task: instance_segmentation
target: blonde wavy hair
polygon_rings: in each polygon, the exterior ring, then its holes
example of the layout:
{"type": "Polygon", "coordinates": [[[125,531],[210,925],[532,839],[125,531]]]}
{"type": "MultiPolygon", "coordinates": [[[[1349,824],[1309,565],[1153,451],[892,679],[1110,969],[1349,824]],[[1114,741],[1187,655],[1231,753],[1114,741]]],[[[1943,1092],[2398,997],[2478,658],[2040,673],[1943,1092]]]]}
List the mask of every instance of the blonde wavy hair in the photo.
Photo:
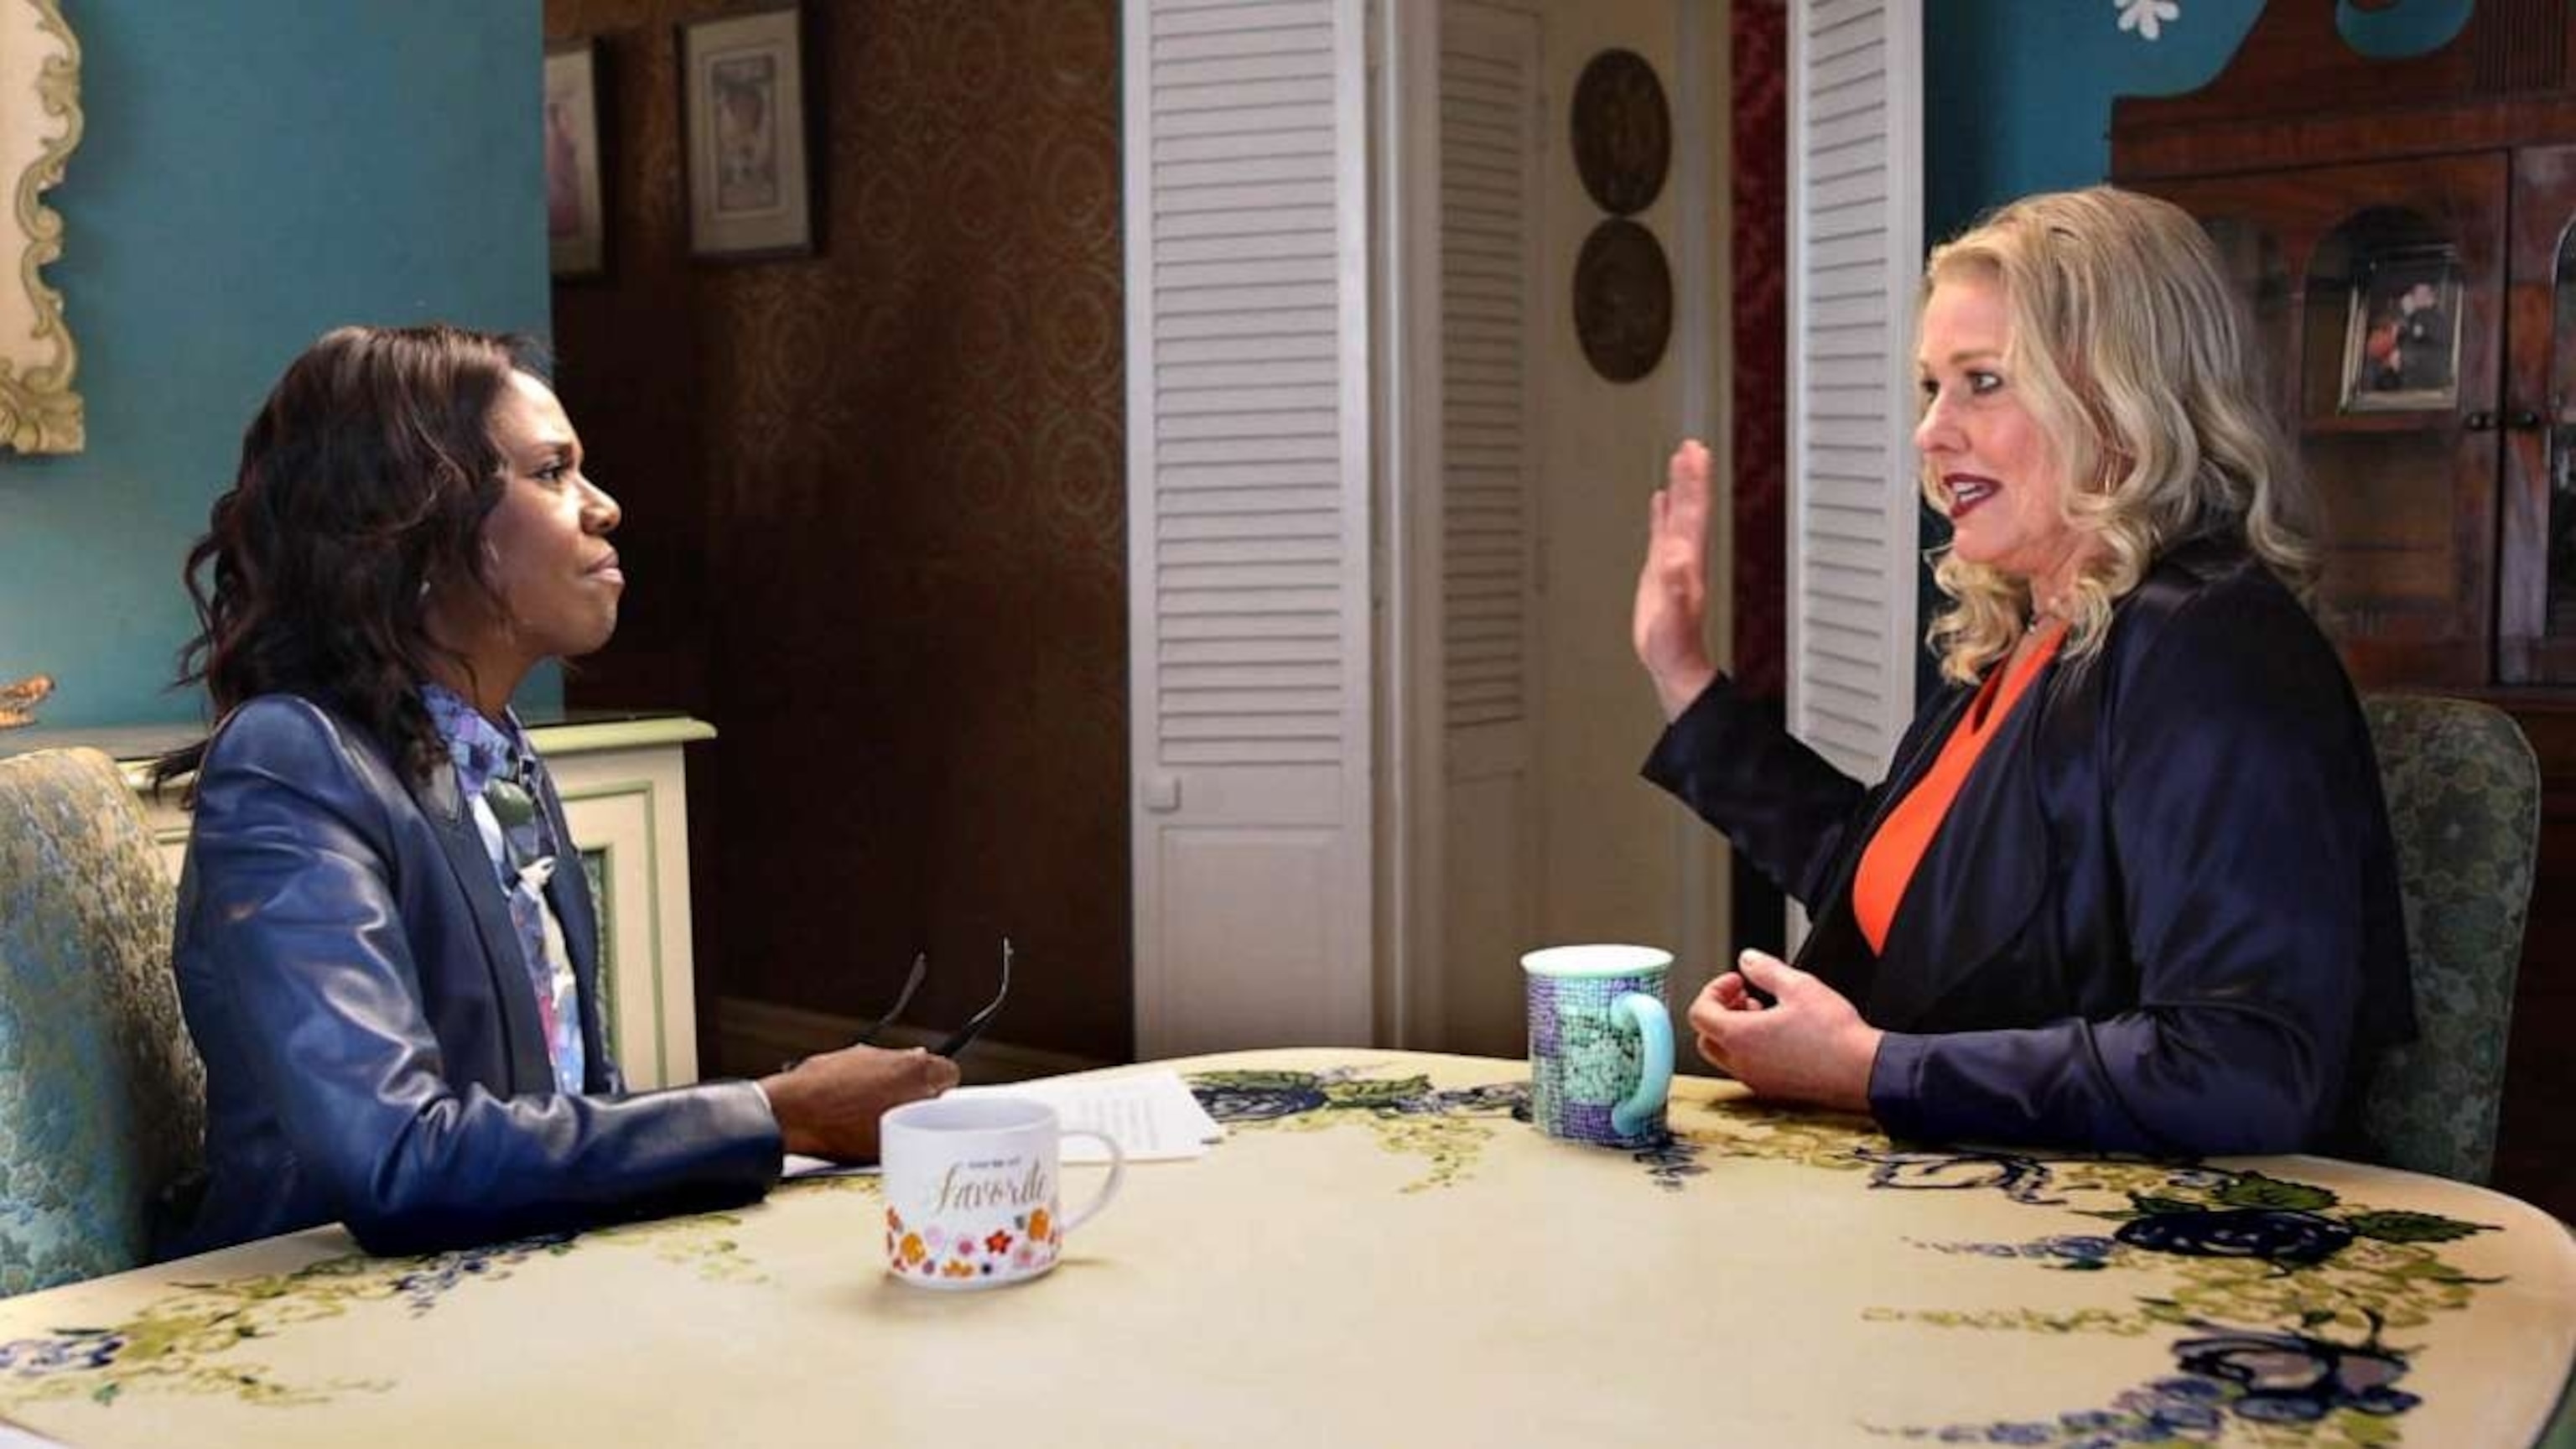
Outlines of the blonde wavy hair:
{"type": "MultiPolygon", "coordinates": [[[[2136,587],[2166,548],[2194,535],[2237,538],[2304,600],[2311,594],[2319,557],[2312,499],[2263,397],[2262,373],[2249,322],[2209,237],[2188,213],[2162,200],[2106,186],[2033,196],[2008,204],[1929,255],[1923,300],[1945,281],[1979,276],[2000,284],[2009,324],[2004,367],[2010,384],[2049,441],[2064,472],[2063,517],[2105,545],[2060,607],[2070,624],[2060,657],[2079,660],[2099,650],[2118,600],[2136,587]]],[[[2026,627],[2033,607],[2027,582],[1957,557],[1939,549],[1934,582],[1952,602],[1926,631],[1945,678],[1966,683],[2010,651],[2026,627]]],[[[1921,488],[1936,511],[1947,505],[1928,459],[1921,488]]]]}

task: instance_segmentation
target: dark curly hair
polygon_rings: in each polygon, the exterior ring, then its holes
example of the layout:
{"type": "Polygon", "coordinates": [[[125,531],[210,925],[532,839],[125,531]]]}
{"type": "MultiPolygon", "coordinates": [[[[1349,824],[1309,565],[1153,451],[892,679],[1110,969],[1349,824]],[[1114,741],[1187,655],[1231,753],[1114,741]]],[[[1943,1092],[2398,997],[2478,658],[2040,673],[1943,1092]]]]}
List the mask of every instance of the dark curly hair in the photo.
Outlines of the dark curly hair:
{"type": "MultiPolygon", "coordinates": [[[[417,692],[436,661],[471,668],[428,634],[424,603],[433,580],[468,579],[490,592],[479,536],[484,520],[504,495],[504,469],[489,419],[513,371],[543,375],[537,348],[529,339],[433,324],[398,328],[344,327],[323,335],[290,365],[246,430],[236,482],[212,506],[209,530],[191,549],[182,572],[202,629],[180,652],[178,684],[205,683],[216,719],[255,695],[283,692],[309,697],[350,718],[423,779],[447,754],[417,692]]],[[[205,753],[202,739],[155,762],[155,785],[193,770],[205,753]]]]}

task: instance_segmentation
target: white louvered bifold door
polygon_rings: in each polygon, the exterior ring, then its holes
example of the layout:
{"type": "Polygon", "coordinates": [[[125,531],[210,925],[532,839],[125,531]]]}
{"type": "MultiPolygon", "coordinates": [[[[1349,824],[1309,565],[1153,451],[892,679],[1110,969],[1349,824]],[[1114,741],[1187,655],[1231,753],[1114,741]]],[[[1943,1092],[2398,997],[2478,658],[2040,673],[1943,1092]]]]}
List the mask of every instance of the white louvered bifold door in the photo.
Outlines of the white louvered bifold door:
{"type": "Polygon", "coordinates": [[[1523,1049],[1522,985],[1508,964],[1535,938],[1540,887],[1535,741],[1533,495],[1537,419],[1532,374],[1537,333],[1537,229],[1541,206],[1535,138],[1540,39],[1535,15],[1453,0],[1441,10],[1438,98],[1440,616],[1443,804],[1443,1009],[1437,1043],[1446,1049],[1509,1056],[1523,1049]]]}
{"type": "Polygon", "coordinates": [[[1789,42],[1789,482],[1791,497],[1788,708],[1793,730],[1837,765],[1866,781],[1879,778],[1913,710],[1919,548],[1912,335],[1922,256],[1920,0],[1792,0],[1789,42]]]}
{"type": "Polygon", "coordinates": [[[1124,10],[1131,709],[1137,1051],[1145,1057],[1281,1043],[1368,1044],[1373,1034],[1364,21],[1362,0],[1126,0],[1124,10]]]}

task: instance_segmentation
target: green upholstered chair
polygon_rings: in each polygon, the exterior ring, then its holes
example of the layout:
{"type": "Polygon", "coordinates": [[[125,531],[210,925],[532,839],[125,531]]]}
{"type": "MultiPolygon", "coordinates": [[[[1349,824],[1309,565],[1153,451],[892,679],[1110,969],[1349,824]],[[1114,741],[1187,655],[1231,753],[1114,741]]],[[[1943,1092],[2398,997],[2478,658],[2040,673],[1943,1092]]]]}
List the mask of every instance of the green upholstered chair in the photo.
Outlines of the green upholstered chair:
{"type": "Polygon", "coordinates": [[[2492,1170],[2513,995],[2535,866],[2541,784],[2533,750],[2515,722],[2493,706],[2452,698],[2376,695],[2364,699],[2395,838],[2420,1037],[2381,1060],[2365,1110],[2365,1124],[2388,1164],[2472,1182],[2485,1182],[2492,1170]]]}
{"type": "Polygon", "coordinates": [[[202,1149],[204,1074],[182,1024],[169,957],[173,892],[135,799],[115,764],[97,750],[48,750],[0,760],[0,1294],[12,1294],[125,1269],[147,1261],[154,1210],[164,1189],[196,1164],[202,1149]]]}

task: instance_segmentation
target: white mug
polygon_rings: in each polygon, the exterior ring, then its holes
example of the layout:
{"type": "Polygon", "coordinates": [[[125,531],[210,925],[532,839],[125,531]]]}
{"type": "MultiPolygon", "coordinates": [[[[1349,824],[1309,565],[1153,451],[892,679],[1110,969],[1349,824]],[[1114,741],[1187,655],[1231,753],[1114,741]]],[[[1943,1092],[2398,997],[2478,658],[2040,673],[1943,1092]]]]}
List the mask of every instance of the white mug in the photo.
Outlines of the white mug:
{"type": "Polygon", "coordinates": [[[916,1101],[891,1110],[881,1118],[880,1139],[888,1273],[914,1286],[968,1290],[1019,1282],[1045,1273],[1057,1263],[1066,1232],[1094,1216],[1114,1195],[1123,1180],[1124,1154],[1117,1141],[1101,1133],[1062,1127],[1054,1108],[1038,1101],[995,1094],[916,1101]],[[1058,1202],[1061,1136],[1092,1137],[1110,1149],[1110,1174],[1096,1195],[1068,1220],[1058,1202]]]}

